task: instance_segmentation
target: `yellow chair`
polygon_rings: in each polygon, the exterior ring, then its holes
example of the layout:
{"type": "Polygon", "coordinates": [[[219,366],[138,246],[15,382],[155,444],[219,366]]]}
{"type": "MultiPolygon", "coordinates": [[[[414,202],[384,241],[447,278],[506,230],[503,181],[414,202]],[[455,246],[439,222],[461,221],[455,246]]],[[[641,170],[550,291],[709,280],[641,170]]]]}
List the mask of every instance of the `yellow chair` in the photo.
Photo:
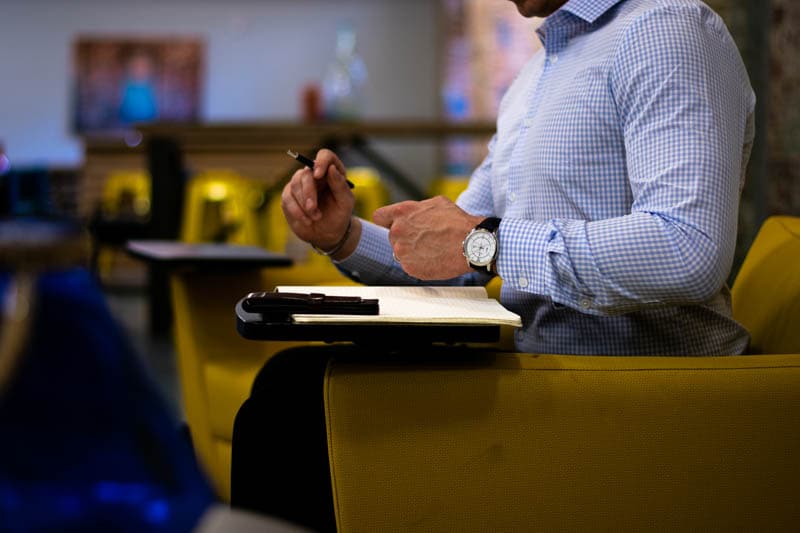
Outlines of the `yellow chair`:
{"type": "Polygon", "coordinates": [[[734,315],[751,330],[754,349],[770,355],[702,357],[610,357],[541,355],[493,352],[439,355],[432,349],[430,363],[398,362],[353,363],[336,360],[329,365],[325,383],[326,419],[337,524],[340,531],[767,531],[796,529],[800,519],[797,497],[800,488],[800,358],[800,218],[778,217],[767,220],[751,249],[733,287],[734,315]]]}
{"type": "Polygon", "coordinates": [[[353,190],[355,198],[355,204],[354,211],[357,215],[369,220],[371,220],[373,212],[383,206],[388,204],[390,200],[389,191],[381,180],[380,176],[375,170],[370,167],[360,167],[351,167],[347,169],[347,177],[355,186],[353,190]]]}
{"type": "Polygon", "coordinates": [[[248,394],[256,372],[276,349],[293,345],[289,343],[258,343],[242,339],[236,332],[234,310],[235,303],[246,293],[264,286],[262,270],[232,272],[228,274],[176,271],[169,277],[174,315],[174,331],[182,405],[198,461],[208,476],[219,497],[226,502],[230,497],[230,454],[233,417],[248,394]]]}
{"type": "MultiPolygon", "coordinates": [[[[150,216],[151,196],[151,182],[149,174],[145,170],[125,169],[110,172],[103,186],[100,201],[100,212],[95,215],[97,224],[102,220],[111,221],[124,221],[130,224],[140,223],[143,228],[150,216]]],[[[119,251],[114,247],[102,246],[109,243],[95,239],[92,267],[98,272],[100,279],[108,279],[115,266],[115,256],[119,251]]],[[[127,235],[119,235],[120,241],[127,235]]],[[[126,237],[134,238],[139,235],[126,237]]]]}
{"type": "MultiPolygon", "coordinates": [[[[271,289],[276,281],[283,282],[279,275],[286,269],[269,268],[261,270],[222,272],[196,272],[185,270],[173,272],[169,278],[174,316],[174,337],[182,406],[198,460],[220,499],[230,501],[231,442],[234,418],[240,406],[249,395],[255,376],[270,356],[282,350],[309,343],[273,341],[258,342],[243,340],[236,331],[234,308],[237,301],[250,291],[271,289]]],[[[319,280],[322,285],[352,283],[337,272],[337,278],[319,280]]]]}
{"type": "MultiPolygon", "coordinates": [[[[184,411],[198,459],[220,498],[227,502],[230,497],[231,438],[235,414],[248,395],[255,376],[270,356],[289,347],[309,343],[291,342],[256,342],[243,340],[235,330],[234,304],[246,293],[257,290],[269,290],[278,285],[348,284],[353,283],[342,275],[327,258],[314,253],[307,244],[297,241],[291,233],[280,209],[280,197],[271,199],[265,216],[269,231],[268,248],[292,255],[296,262],[292,267],[270,268],[259,270],[205,273],[185,271],[174,272],[170,277],[178,371],[184,411]]],[[[357,214],[366,215],[384,203],[388,194],[374,172],[349,169],[348,176],[356,184],[357,214]]],[[[239,182],[235,176],[227,175],[224,180],[217,174],[203,176],[193,184],[193,206],[202,205],[209,196],[233,204],[239,182]],[[214,193],[213,186],[220,183],[236,185],[214,193]]],[[[204,222],[197,211],[189,215],[185,228],[192,228],[184,237],[188,240],[196,240],[204,222]]]]}
{"type": "Polygon", "coordinates": [[[776,216],[767,219],[757,235],[751,248],[741,267],[731,291],[733,313],[737,320],[746,327],[751,334],[750,351],[754,353],[796,353],[800,351],[800,300],[797,289],[800,283],[800,217],[776,216]]]}
{"type": "Polygon", "coordinates": [[[248,180],[237,173],[229,170],[209,170],[194,176],[187,185],[186,199],[181,230],[181,240],[188,242],[223,242],[254,245],[259,243],[259,223],[256,209],[261,199],[259,189],[248,180]]]}
{"type": "Polygon", "coordinates": [[[454,202],[462,192],[467,188],[470,177],[468,176],[463,176],[457,175],[455,176],[445,176],[437,179],[432,182],[429,188],[429,195],[432,197],[440,195],[445,196],[454,202]]]}
{"type": "Polygon", "coordinates": [[[105,182],[101,196],[101,207],[105,216],[110,217],[126,216],[131,217],[145,218],[150,214],[151,184],[149,174],[143,170],[118,170],[110,173],[105,182]]]}

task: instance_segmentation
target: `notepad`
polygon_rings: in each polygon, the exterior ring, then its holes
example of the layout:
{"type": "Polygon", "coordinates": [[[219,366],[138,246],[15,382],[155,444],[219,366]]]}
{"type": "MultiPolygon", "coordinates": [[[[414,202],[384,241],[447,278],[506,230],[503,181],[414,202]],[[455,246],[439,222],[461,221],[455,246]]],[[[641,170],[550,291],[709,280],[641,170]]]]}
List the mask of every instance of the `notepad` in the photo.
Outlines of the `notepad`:
{"type": "Polygon", "coordinates": [[[358,296],[371,299],[375,298],[379,300],[380,313],[376,315],[341,315],[297,314],[292,315],[293,322],[300,324],[411,324],[498,325],[521,327],[521,318],[516,314],[506,309],[496,300],[488,297],[485,287],[378,286],[278,286],[275,290],[281,292],[310,293],[321,293],[333,296],[358,296]]]}

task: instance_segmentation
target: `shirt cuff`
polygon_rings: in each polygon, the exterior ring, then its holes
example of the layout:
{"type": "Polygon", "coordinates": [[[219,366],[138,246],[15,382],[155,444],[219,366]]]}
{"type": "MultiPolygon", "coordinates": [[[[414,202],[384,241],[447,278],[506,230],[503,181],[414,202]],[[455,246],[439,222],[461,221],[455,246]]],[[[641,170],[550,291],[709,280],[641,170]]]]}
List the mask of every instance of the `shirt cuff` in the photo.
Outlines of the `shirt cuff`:
{"type": "Polygon", "coordinates": [[[354,252],[348,258],[333,262],[337,267],[347,272],[356,280],[368,284],[384,275],[393,263],[393,252],[388,237],[388,229],[378,226],[362,219],[361,224],[362,228],[360,240],[354,252]]]}
{"type": "Polygon", "coordinates": [[[551,239],[548,224],[519,219],[511,219],[503,218],[498,230],[499,250],[497,262],[497,271],[506,286],[511,289],[543,295],[549,295],[554,284],[552,272],[547,257],[547,244],[551,239]]]}
{"type": "Polygon", "coordinates": [[[549,297],[553,302],[593,314],[590,297],[579,289],[576,283],[576,277],[570,265],[569,254],[563,236],[555,224],[551,222],[536,222],[519,219],[503,219],[498,232],[500,248],[497,264],[498,273],[503,280],[503,284],[510,289],[549,297]]]}

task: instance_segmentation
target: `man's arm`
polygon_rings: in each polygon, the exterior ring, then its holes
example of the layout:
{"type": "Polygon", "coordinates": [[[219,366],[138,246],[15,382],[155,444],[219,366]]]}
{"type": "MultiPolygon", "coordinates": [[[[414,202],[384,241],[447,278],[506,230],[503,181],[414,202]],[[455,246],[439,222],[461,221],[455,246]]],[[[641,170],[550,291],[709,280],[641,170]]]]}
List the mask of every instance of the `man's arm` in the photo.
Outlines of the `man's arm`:
{"type": "Polygon", "coordinates": [[[753,97],[741,59],[726,31],[707,18],[708,12],[692,6],[663,8],[645,15],[629,28],[617,55],[610,82],[624,132],[628,175],[634,200],[629,215],[597,221],[561,220],[542,222],[505,218],[499,232],[501,252],[497,270],[510,288],[550,296],[555,302],[594,314],[618,313],[650,305],[701,303],[718,293],[728,274],[734,250],[743,161],[743,146],[748,145],[748,117],[752,115],[753,97]]]}
{"type": "Polygon", "coordinates": [[[484,285],[491,276],[470,270],[462,253],[461,243],[466,234],[482,219],[493,214],[491,187],[491,165],[495,140],[494,136],[489,144],[487,156],[471,177],[469,185],[455,205],[441,197],[421,202],[403,202],[378,210],[374,216],[378,225],[363,221],[359,221],[360,239],[352,254],[338,258],[337,265],[344,273],[367,284],[402,285],[426,283],[462,285],[484,285]],[[394,237],[389,229],[398,218],[401,224],[394,226],[394,237]]]}

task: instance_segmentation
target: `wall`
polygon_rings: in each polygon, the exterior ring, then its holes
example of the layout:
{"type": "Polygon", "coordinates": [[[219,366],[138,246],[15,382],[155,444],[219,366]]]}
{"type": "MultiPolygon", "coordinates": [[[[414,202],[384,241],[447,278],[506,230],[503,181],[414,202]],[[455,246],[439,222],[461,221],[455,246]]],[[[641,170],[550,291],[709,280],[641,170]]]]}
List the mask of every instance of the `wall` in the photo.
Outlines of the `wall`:
{"type": "Polygon", "coordinates": [[[112,34],[158,36],[166,34],[199,35],[206,39],[207,61],[202,119],[213,121],[244,121],[299,118],[299,93],[305,83],[321,79],[332,56],[337,22],[350,20],[358,33],[358,47],[369,71],[370,84],[367,117],[435,117],[438,108],[437,31],[437,2],[429,0],[230,0],[223,2],[212,0],[24,0],[0,0],[0,139],[14,164],[75,165],[81,163],[82,147],[79,139],[70,132],[70,110],[71,44],[79,34],[107,35],[112,34]]]}
{"type": "Polygon", "coordinates": [[[800,215],[800,90],[800,6],[799,2],[786,0],[772,0],[769,37],[770,51],[769,71],[770,79],[768,102],[768,154],[767,171],[769,175],[770,185],[766,200],[769,214],[785,214],[800,215]]]}
{"type": "Polygon", "coordinates": [[[800,31],[800,5],[794,0],[714,0],[715,7],[720,9],[740,47],[757,98],[756,117],[756,136],[741,205],[737,256],[734,267],[734,274],[765,217],[777,214],[800,216],[800,110],[800,31]]]}

